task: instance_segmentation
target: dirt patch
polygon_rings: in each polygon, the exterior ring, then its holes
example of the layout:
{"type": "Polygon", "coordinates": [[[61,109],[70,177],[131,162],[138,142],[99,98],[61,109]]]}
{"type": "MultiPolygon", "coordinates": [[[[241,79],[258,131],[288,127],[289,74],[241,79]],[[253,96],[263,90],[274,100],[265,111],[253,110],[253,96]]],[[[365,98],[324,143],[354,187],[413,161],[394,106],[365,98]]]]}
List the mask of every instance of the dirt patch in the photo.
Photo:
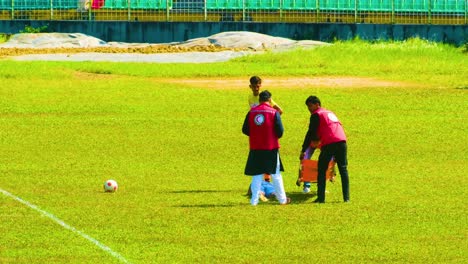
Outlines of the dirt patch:
{"type": "MultiPolygon", "coordinates": [[[[410,87],[415,88],[422,87],[421,84],[409,82],[384,80],[380,79],[362,77],[340,76],[322,76],[318,77],[263,77],[263,88],[268,89],[272,88],[277,89],[288,89],[292,88],[296,89],[307,88],[406,88],[410,87]]],[[[228,77],[226,78],[193,78],[189,79],[171,78],[150,78],[152,81],[160,83],[169,83],[186,85],[199,88],[216,89],[248,89],[249,83],[248,78],[234,78],[228,77]]],[[[82,80],[113,79],[117,76],[114,74],[102,73],[74,72],[75,77],[82,80]]]]}
{"type": "Polygon", "coordinates": [[[80,80],[110,80],[115,79],[116,75],[113,75],[109,73],[93,73],[76,71],[72,73],[74,77],[80,80]]]}
{"type": "Polygon", "coordinates": [[[215,52],[231,50],[238,51],[247,50],[245,49],[240,49],[226,48],[214,45],[200,46],[185,47],[170,45],[147,45],[145,46],[114,47],[76,48],[0,48],[0,57],[15,56],[35,54],[57,54],[62,53],[66,54],[87,53],[129,53],[148,54],[171,53],[194,52],[215,52]]]}
{"type": "MultiPolygon", "coordinates": [[[[308,88],[312,87],[347,88],[396,87],[410,87],[421,86],[412,83],[397,81],[382,80],[373,78],[338,76],[324,76],[320,77],[263,77],[263,89],[275,88],[280,89],[285,88],[308,88]]],[[[195,87],[226,89],[233,89],[248,88],[248,78],[243,79],[233,78],[225,78],[221,79],[217,78],[211,78],[207,79],[160,79],[163,82],[183,84],[195,87]]]]}

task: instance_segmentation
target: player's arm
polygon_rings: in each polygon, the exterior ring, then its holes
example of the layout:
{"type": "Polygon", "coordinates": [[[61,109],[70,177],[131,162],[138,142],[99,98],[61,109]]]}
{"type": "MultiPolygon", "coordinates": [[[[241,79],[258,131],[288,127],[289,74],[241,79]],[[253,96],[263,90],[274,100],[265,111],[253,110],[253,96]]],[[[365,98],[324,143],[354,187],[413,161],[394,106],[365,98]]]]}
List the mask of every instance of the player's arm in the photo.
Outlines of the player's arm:
{"type": "Polygon", "coordinates": [[[275,109],[281,114],[283,113],[283,111],[281,107],[275,102],[272,100],[271,101],[271,106],[275,109]]]}
{"type": "Polygon", "coordinates": [[[284,113],[283,112],[283,110],[277,105],[273,106],[273,108],[277,110],[279,113],[280,114],[284,113]]]}
{"type": "Polygon", "coordinates": [[[277,111],[275,114],[275,132],[278,138],[281,138],[284,132],[284,129],[280,115],[279,111],[278,113],[277,111]]]}
{"type": "Polygon", "coordinates": [[[249,113],[247,113],[247,114],[244,121],[242,129],[243,134],[244,134],[248,136],[249,136],[250,127],[249,126],[249,113]]]}
{"type": "Polygon", "coordinates": [[[318,143],[319,139],[317,135],[317,133],[319,125],[319,118],[318,114],[312,114],[310,118],[309,127],[304,139],[302,146],[300,157],[301,161],[303,159],[306,151],[309,146],[316,147],[318,146],[318,143]]]}

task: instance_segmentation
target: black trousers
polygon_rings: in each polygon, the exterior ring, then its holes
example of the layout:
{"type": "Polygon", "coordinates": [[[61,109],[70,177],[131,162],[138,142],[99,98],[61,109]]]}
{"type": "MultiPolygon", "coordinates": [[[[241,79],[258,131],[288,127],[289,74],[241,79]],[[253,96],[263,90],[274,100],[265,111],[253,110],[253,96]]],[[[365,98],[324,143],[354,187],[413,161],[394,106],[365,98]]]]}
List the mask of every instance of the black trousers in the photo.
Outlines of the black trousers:
{"type": "Polygon", "coordinates": [[[349,189],[349,177],[347,167],[347,145],[345,141],[334,143],[328,145],[322,146],[320,155],[318,161],[317,198],[318,202],[325,202],[326,176],[326,172],[328,168],[329,162],[333,155],[337,164],[341,178],[342,186],[343,200],[348,202],[350,198],[349,189]]]}

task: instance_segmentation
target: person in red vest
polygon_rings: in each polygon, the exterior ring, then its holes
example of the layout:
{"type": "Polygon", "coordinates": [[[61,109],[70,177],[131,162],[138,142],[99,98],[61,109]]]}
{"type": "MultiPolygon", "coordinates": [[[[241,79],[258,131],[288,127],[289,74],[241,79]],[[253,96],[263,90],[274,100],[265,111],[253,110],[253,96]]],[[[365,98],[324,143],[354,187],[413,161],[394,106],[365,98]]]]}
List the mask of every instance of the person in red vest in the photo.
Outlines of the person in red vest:
{"type": "Polygon", "coordinates": [[[105,4],[105,0],[92,0],[92,9],[101,9],[105,4]]]}
{"type": "MultiPolygon", "coordinates": [[[[249,110],[254,107],[259,105],[259,99],[260,89],[262,86],[262,79],[258,76],[252,76],[249,80],[250,84],[249,85],[251,92],[248,97],[249,110]]],[[[281,107],[272,99],[269,102],[270,106],[274,108],[282,115],[283,111],[281,107]]],[[[270,175],[266,174],[264,176],[265,179],[270,178],[270,175]]],[[[261,196],[260,198],[263,202],[266,199],[262,199],[262,197],[261,196]]],[[[250,187],[249,185],[249,189],[250,191],[250,187]]]]}
{"type": "Polygon", "coordinates": [[[305,103],[311,113],[309,127],[304,140],[300,156],[300,160],[304,159],[308,147],[318,147],[319,141],[321,145],[321,152],[318,159],[317,192],[317,198],[314,203],[325,203],[326,173],[330,161],[333,156],[338,165],[338,169],[340,173],[342,184],[342,192],[344,202],[350,202],[349,185],[349,177],[347,167],[347,139],[342,125],[334,113],[326,109],[321,107],[320,99],[316,96],[309,96],[305,103]]]}
{"type": "Polygon", "coordinates": [[[249,136],[249,140],[250,150],[245,169],[245,174],[252,176],[251,187],[252,195],[250,201],[251,205],[257,205],[259,200],[262,181],[265,174],[270,174],[275,190],[276,196],[280,204],[289,204],[291,200],[286,196],[284,188],[283,181],[280,171],[284,171],[284,169],[279,154],[279,138],[283,136],[284,129],[281,118],[280,113],[270,105],[271,99],[271,93],[266,90],[259,93],[259,105],[251,108],[244,121],[242,131],[245,135],[249,136]]]}

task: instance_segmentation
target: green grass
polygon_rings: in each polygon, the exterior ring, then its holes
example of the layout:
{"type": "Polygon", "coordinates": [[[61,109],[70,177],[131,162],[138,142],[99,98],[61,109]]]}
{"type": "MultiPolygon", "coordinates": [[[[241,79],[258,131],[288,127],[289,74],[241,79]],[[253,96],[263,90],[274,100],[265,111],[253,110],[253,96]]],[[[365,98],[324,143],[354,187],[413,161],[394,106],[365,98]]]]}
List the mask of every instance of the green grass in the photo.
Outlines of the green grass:
{"type": "MultiPolygon", "coordinates": [[[[232,62],[215,64],[176,64],[68,63],[0,61],[0,188],[30,202],[106,245],[132,263],[249,263],[262,262],[292,263],[307,262],[330,263],[465,263],[468,258],[466,201],[468,137],[467,56],[451,46],[428,43],[345,43],[309,51],[295,51],[285,54],[275,53],[238,59],[232,62]],[[245,195],[250,179],[242,174],[248,151],[248,140],[240,131],[246,113],[248,77],[254,74],[265,76],[352,76],[411,81],[415,85],[404,88],[319,88],[305,85],[271,89],[275,99],[284,109],[285,136],[281,140],[281,154],[286,170],[283,175],[286,191],[294,202],[289,206],[278,206],[274,201],[251,208],[245,195]],[[307,127],[309,114],[304,104],[305,98],[313,93],[319,96],[324,107],[332,109],[343,122],[349,141],[349,165],[352,203],[342,204],[340,181],[328,185],[327,204],[313,205],[314,195],[304,195],[294,183],[297,176],[299,150],[307,127]],[[218,88],[196,87],[168,82],[160,77],[183,78],[209,77],[215,79],[234,76],[246,80],[245,88],[234,87],[228,83],[218,88]],[[102,183],[112,177],[121,185],[116,194],[102,193],[102,183]]],[[[89,241],[57,224],[28,207],[0,193],[0,263],[116,263],[120,261],[89,241]]]]}
{"type": "Polygon", "coordinates": [[[0,33],[0,43],[3,43],[7,41],[8,40],[7,35],[3,34],[0,33]]]}

